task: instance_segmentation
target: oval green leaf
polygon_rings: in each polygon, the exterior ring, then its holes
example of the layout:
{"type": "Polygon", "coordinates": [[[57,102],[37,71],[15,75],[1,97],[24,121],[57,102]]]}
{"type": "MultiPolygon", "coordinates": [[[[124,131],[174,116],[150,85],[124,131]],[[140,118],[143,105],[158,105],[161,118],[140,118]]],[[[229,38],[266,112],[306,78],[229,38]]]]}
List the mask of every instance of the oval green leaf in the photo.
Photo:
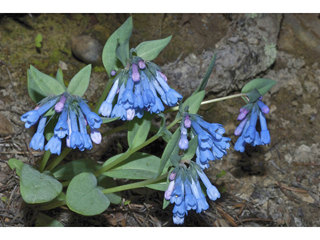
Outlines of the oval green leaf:
{"type": "Polygon", "coordinates": [[[16,172],[19,177],[21,176],[21,171],[24,164],[23,162],[17,159],[13,158],[11,158],[8,162],[8,164],[12,170],[16,169],[16,172]]]}
{"type": "Polygon", "coordinates": [[[148,41],[143,42],[139,44],[136,48],[137,55],[146,61],[151,61],[155,59],[163,49],[167,46],[170,41],[172,37],[173,36],[170,36],[164,39],[163,39],[148,41]]]}
{"type": "Polygon", "coordinates": [[[102,188],[97,186],[97,180],[93,173],[89,173],[85,172],[78,175],[72,179],[67,190],[66,198],[66,202],[69,208],[73,211],[80,214],[87,216],[91,216],[99,214],[103,212],[107,209],[110,204],[109,199],[103,194],[101,190],[102,188]]]}
{"type": "Polygon", "coordinates": [[[20,187],[21,195],[25,202],[32,204],[37,203],[41,203],[48,202],[54,199],[61,193],[62,189],[62,184],[49,174],[52,174],[48,171],[41,173],[29,165],[24,164],[21,171],[20,183],[20,187]]]}
{"type": "Polygon", "coordinates": [[[256,88],[262,96],[266,94],[276,83],[276,81],[269,79],[265,79],[260,78],[252,80],[243,87],[241,92],[244,93],[248,93],[255,89],[256,88]]]}
{"type": "Polygon", "coordinates": [[[35,68],[31,65],[30,64],[30,69],[29,73],[31,77],[28,78],[28,81],[32,79],[32,82],[30,83],[30,87],[34,88],[32,90],[36,92],[41,95],[47,96],[52,95],[59,95],[65,92],[65,87],[62,85],[54,78],[41,72],[35,68]],[[35,88],[34,84],[35,85],[37,86],[35,88]]]}
{"type": "Polygon", "coordinates": [[[68,86],[67,91],[72,95],[76,95],[82,97],[86,91],[88,87],[90,81],[91,69],[91,64],[88,65],[80,70],[71,80],[68,86]]]}
{"type": "Polygon", "coordinates": [[[132,32],[132,17],[129,17],[109,38],[106,43],[103,50],[102,57],[103,64],[110,78],[111,74],[110,76],[112,70],[117,70],[119,67],[118,62],[121,66],[122,65],[120,61],[118,60],[116,52],[119,42],[122,46],[123,44],[122,51],[126,52],[128,59],[129,53],[129,40],[131,36],[132,32]]]}

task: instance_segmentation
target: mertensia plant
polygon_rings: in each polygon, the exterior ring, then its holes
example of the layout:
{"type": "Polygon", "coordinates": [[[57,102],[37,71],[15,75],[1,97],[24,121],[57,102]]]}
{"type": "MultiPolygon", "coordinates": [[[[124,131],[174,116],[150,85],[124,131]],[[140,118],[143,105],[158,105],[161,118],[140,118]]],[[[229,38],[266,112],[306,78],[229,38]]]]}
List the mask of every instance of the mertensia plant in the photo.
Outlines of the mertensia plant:
{"type": "Polygon", "coordinates": [[[170,87],[170,80],[153,61],[170,42],[171,36],[164,39],[143,42],[134,48],[129,49],[129,42],[132,32],[132,21],[131,16],[123,25],[112,34],[105,45],[102,56],[104,66],[109,76],[109,80],[100,99],[92,111],[83,96],[89,84],[91,69],[91,64],[85,67],[71,79],[68,87],[65,86],[62,72],[59,68],[55,78],[42,73],[32,66],[27,70],[29,95],[36,104],[35,108],[20,116],[26,127],[36,126],[36,131],[29,143],[29,147],[35,150],[46,150],[39,165],[31,166],[16,159],[9,159],[9,166],[16,170],[20,178],[21,195],[25,202],[34,206],[39,210],[46,210],[66,205],[71,210],[79,214],[90,216],[102,213],[112,204],[121,204],[119,192],[130,189],[145,187],[155,189],[164,192],[163,207],[173,204],[173,223],[182,224],[191,209],[199,213],[209,208],[208,201],[214,201],[222,196],[206,175],[206,169],[216,161],[220,161],[227,153],[231,146],[237,151],[243,152],[247,143],[253,146],[270,144],[271,138],[267,126],[266,116],[270,109],[263,102],[263,95],[267,93],[276,82],[269,79],[254,79],[245,85],[240,94],[204,101],[206,85],[215,63],[216,54],[213,58],[203,80],[193,94],[187,99],[170,87]],[[108,134],[98,131],[102,124],[107,124],[113,121],[122,121],[125,125],[112,129],[113,133],[127,128],[128,151],[105,160],[103,165],[87,158],[83,158],[64,164],[60,164],[74,148],[81,152],[92,149],[93,144],[101,144],[102,138],[108,134]],[[237,97],[246,104],[241,107],[238,119],[240,123],[233,133],[239,137],[233,146],[229,137],[225,136],[225,130],[222,123],[217,123],[212,119],[205,119],[197,114],[201,104],[208,104],[237,97]],[[159,138],[163,138],[167,143],[161,158],[139,151],[159,138]],[[159,116],[162,120],[161,125],[153,136],[149,138],[153,118],[159,116]],[[129,184],[117,186],[115,179],[121,178],[139,180],[129,184]],[[174,120],[168,124],[163,113],[177,114],[174,120]],[[259,118],[260,124],[260,133],[256,127],[259,118]],[[175,126],[176,131],[170,131],[175,126]]]}

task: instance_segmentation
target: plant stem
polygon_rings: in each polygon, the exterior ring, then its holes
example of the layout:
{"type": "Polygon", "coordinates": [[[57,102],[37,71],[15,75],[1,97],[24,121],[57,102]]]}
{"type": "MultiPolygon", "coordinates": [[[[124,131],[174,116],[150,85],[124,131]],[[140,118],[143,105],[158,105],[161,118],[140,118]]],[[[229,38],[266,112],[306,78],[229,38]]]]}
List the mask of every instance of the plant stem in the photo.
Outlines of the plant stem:
{"type": "Polygon", "coordinates": [[[71,151],[73,149],[69,148],[65,148],[62,152],[61,155],[57,156],[53,161],[45,170],[50,171],[56,167],[71,151]]]}
{"type": "Polygon", "coordinates": [[[103,194],[111,193],[116,192],[122,191],[130,189],[145,187],[147,185],[148,185],[159,182],[160,181],[167,178],[168,173],[166,173],[154,179],[150,179],[143,181],[142,181],[135,183],[124,185],[107,189],[103,190],[102,189],[103,194]]]}
{"type": "Polygon", "coordinates": [[[102,103],[106,98],[113,83],[113,82],[110,78],[99,100],[94,110],[95,113],[98,113],[98,111],[102,103]]]}
{"type": "Polygon", "coordinates": [[[102,133],[102,135],[103,137],[114,133],[117,132],[125,130],[128,128],[127,124],[124,124],[124,125],[114,128],[106,132],[102,133]]]}
{"type": "MultiPolygon", "coordinates": [[[[94,173],[95,176],[97,176],[104,172],[108,171],[109,170],[123,161],[132,154],[137,151],[151,143],[160,137],[162,135],[155,135],[149,139],[145,142],[141,144],[134,148],[130,149],[113,162],[103,167],[94,173]]],[[[180,118],[175,119],[171,124],[166,127],[168,130],[181,120],[181,116],[180,118]]]]}
{"type": "MultiPolygon", "coordinates": [[[[248,94],[246,93],[239,93],[241,94],[237,94],[233,95],[220,98],[213,99],[205,101],[204,101],[200,104],[203,105],[211,103],[225,100],[237,97],[245,96],[248,94]]],[[[168,109],[162,113],[165,113],[163,114],[167,113],[177,111],[179,110],[179,106],[175,106],[175,107],[168,109]]]]}
{"type": "Polygon", "coordinates": [[[43,171],[49,159],[51,154],[50,150],[47,151],[46,150],[43,156],[43,158],[40,164],[39,169],[40,172],[44,172],[43,171]]]}

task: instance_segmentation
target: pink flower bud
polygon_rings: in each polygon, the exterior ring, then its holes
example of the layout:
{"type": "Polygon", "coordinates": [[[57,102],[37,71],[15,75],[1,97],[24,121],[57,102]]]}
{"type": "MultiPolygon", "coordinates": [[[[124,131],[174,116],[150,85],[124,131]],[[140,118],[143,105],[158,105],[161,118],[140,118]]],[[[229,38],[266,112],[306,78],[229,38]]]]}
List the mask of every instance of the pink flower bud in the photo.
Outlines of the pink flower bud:
{"type": "Polygon", "coordinates": [[[62,95],[59,101],[55,106],[55,110],[58,114],[59,113],[63,110],[64,106],[65,103],[67,98],[63,95],[62,95]]]}
{"type": "Polygon", "coordinates": [[[133,119],[135,115],[135,110],[133,109],[127,109],[127,120],[129,121],[133,119]]]}
{"type": "Polygon", "coordinates": [[[176,173],[177,172],[171,172],[170,177],[169,175],[169,180],[172,181],[175,179],[176,173]]]}
{"type": "Polygon", "coordinates": [[[102,140],[102,136],[100,132],[96,129],[90,128],[91,132],[90,135],[92,142],[94,142],[96,144],[100,144],[102,140]]]}
{"type": "Polygon", "coordinates": [[[133,63],[132,66],[132,79],[135,83],[136,82],[140,81],[140,75],[138,70],[138,66],[137,65],[133,63]]]}
{"type": "Polygon", "coordinates": [[[167,78],[166,75],[165,75],[161,72],[159,71],[160,74],[163,79],[167,82],[167,78]]]}
{"type": "Polygon", "coordinates": [[[172,192],[173,192],[175,185],[175,181],[171,181],[169,184],[168,188],[165,192],[164,196],[166,200],[170,200],[172,192]]]}
{"type": "Polygon", "coordinates": [[[145,69],[146,66],[144,61],[142,60],[141,59],[138,63],[139,68],[141,69],[145,69]]]}
{"type": "Polygon", "coordinates": [[[185,118],[184,122],[184,126],[187,128],[190,128],[191,126],[191,121],[189,115],[186,115],[185,118]]]}

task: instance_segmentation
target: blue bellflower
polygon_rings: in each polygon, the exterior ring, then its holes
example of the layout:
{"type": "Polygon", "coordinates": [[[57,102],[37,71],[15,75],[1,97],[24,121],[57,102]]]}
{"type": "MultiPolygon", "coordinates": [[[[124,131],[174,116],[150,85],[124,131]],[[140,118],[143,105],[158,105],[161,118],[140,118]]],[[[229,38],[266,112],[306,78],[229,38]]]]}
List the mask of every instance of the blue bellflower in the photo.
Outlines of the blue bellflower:
{"type": "Polygon", "coordinates": [[[165,110],[164,104],[171,107],[176,105],[182,98],[182,96],[168,85],[165,75],[158,71],[158,67],[155,68],[152,64],[146,63],[139,57],[135,60],[134,58],[130,70],[122,70],[118,75],[112,76],[116,79],[105,101],[101,105],[99,109],[100,114],[106,117],[120,117],[121,120],[132,120],[136,115],[139,119],[144,115],[144,111],[157,114],[165,110]],[[117,103],[113,106],[113,101],[118,93],[118,98],[117,103]],[[123,82],[123,76],[127,76],[127,80],[123,82]]]}
{"type": "Polygon", "coordinates": [[[240,109],[240,113],[237,119],[241,121],[237,128],[235,129],[234,134],[237,136],[241,135],[237,140],[234,147],[236,151],[244,152],[246,143],[248,143],[253,146],[270,144],[271,139],[270,138],[270,134],[266,124],[265,114],[269,113],[269,108],[262,102],[261,98],[254,103],[250,103],[240,109]],[[260,134],[256,129],[256,125],[259,117],[261,130],[260,134]]]}
{"type": "Polygon", "coordinates": [[[199,180],[198,181],[199,177],[206,187],[207,194],[210,199],[214,201],[218,198],[220,198],[220,194],[216,187],[212,185],[210,181],[200,168],[195,163],[191,162],[189,168],[195,167],[196,171],[196,176],[191,176],[192,170],[184,168],[179,168],[177,173],[172,172],[169,177],[170,182],[168,188],[165,192],[164,196],[166,200],[170,200],[170,203],[175,204],[173,210],[173,222],[176,224],[183,224],[184,222],[185,215],[188,215],[188,211],[192,209],[199,213],[209,208],[209,205],[203,193],[202,192],[199,180]]]}
{"type": "MultiPolygon", "coordinates": [[[[39,121],[37,132],[34,135],[30,143],[30,147],[36,150],[43,150],[43,147],[47,152],[49,149],[52,154],[61,154],[62,139],[66,137],[67,146],[73,148],[79,148],[79,150],[90,149],[92,148],[92,141],[98,144],[101,142],[101,134],[97,129],[101,126],[102,122],[101,118],[96,113],[92,112],[88,106],[80,96],[72,96],[66,92],[58,96],[48,97],[44,99],[39,103],[40,105],[33,110],[22,115],[21,120],[24,121],[27,129],[39,121]],[[53,130],[54,135],[44,147],[45,138],[43,133],[47,123],[47,117],[43,116],[51,109],[55,110],[53,117],[58,119],[57,123],[53,130]],[[90,127],[92,133],[89,135],[86,128],[87,122],[90,127]]],[[[52,117],[48,120],[52,119],[52,117]]]]}
{"type": "Polygon", "coordinates": [[[208,168],[209,166],[208,162],[213,160],[220,159],[227,154],[226,148],[229,150],[231,138],[221,136],[226,132],[221,124],[211,123],[211,124],[196,116],[191,122],[191,126],[198,138],[198,146],[196,150],[197,159],[196,160],[197,164],[203,169],[208,168]]]}

